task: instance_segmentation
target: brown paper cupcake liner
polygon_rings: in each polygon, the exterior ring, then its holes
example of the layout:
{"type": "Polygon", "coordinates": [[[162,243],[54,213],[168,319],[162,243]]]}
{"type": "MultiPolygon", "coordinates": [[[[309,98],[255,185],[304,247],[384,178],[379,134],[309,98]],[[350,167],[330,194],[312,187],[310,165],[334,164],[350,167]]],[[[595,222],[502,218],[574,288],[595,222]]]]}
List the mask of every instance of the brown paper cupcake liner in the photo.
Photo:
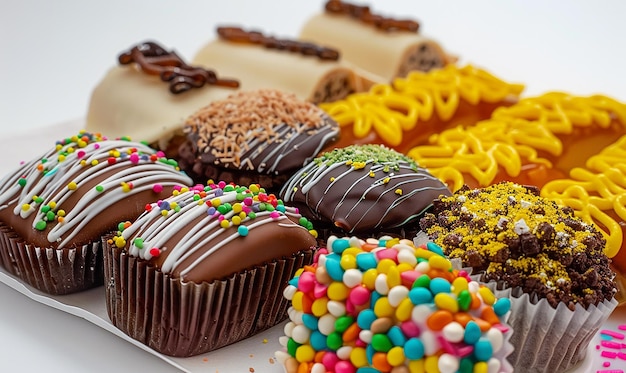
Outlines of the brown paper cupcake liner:
{"type": "MultiPolygon", "coordinates": [[[[520,371],[532,373],[552,373],[563,372],[573,368],[585,359],[589,344],[593,337],[606,321],[618,303],[616,299],[605,301],[597,305],[590,305],[586,310],[582,305],[578,304],[573,312],[563,303],[559,304],[556,309],[551,306],[546,299],[540,299],[535,295],[524,293],[521,288],[505,288],[496,281],[485,283],[498,298],[509,298],[512,304],[510,313],[506,321],[514,330],[510,340],[515,349],[508,359],[516,371],[520,371]]],[[[472,279],[477,279],[482,275],[473,275],[472,279]]]]}
{"type": "Polygon", "coordinates": [[[239,341],[271,327],[286,319],[289,303],[283,296],[283,289],[298,269],[312,262],[314,250],[307,250],[233,275],[227,279],[198,284],[191,282],[184,283],[161,272],[144,260],[132,256],[103,239],[107,311],[113,325],[128,335],[160,353],[171,356],[186,357],[202,354],[239,341]]]}
{"type": "Polygon", "coordinates": [[[0,224],[0,265],[12,274],[33,287],[43,292],[54,295],[63,295],[78,292],[102,285],[103,281],[103,265],[101,247],[101,242],[97,241],[77,247],[59,249],[47,247],[43,248],[28,244],[4,224],[0,224]]]}

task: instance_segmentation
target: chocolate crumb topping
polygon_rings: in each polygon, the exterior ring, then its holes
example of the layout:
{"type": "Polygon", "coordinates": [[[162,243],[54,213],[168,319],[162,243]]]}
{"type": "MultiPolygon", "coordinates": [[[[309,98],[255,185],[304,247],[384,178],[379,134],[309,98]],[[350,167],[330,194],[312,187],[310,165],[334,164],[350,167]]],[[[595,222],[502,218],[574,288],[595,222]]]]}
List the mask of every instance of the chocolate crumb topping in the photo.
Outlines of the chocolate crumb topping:
{"type": "Polygon", "coordinates": [[[325,5],[325,10],[330,13],[350,16],[364,23],[372,25],[381,30],[390,32],[393,31],[401,31],[418,32],[419,27],[419,23],[413,20],[407,20],[395,19],[390,17],[386,17],[372,13],[369,6],[361,6],[348,3],[338,0],[329,0],[325,5]]]}
{"type": "Polygon", "coordinates": [[[152,75],[159,75],[162,81],[170,83],[170,92],[174,94],[179,94],[187,91],[193,88],[200,88],[207,84],[230,88],[238,88],[240,83],[236,80],[218,78],[214,71],[198,67],[188,65],[173,51],[169,52],[156,43],[147,41],[139,44],[133,47],[128,51],[121,54],[118,58],[120,64],[124,65],[135,63],[140,67],[143,72],[152,75]]]}
{"type": "Polygon", "coordinates": [[[286,51],[295,53],[299,53],[305,56],[316,56],[321,60],[337,61],[340,56],[339,52],[335,49],[321,46],[308,42],[303,42],[295,40],[283,39],[279,39],[272,36],[267,36],[258,31],[247,31],[238,27],[227,27],[223,26],[217,28],[217,32],[220,37],[225,40],[234,42],[258,44],[266,48],[286,51]]]}
{"type": "Polygon", "coordinates": [[[523,291],[546,299],[555,308],[560,303],[564,303],[572,310],[578,302],[586,308],[592,304],[596,305],[613,297],[616,291],[613,272],[609,269],[609,260],[604,253],[605,239],[599,231],[575,216],[571,210],[538,196],[536,188],[522,186],[508,182],[504,182],[481,189],[462,188],[452,196],[439,198],[433,205],[433,209],[420,220],[420,227],[452,258],[460,258],[477,273],[482,273],[484,281],[497,281],[508,287],[521,287],[523,291]]]}

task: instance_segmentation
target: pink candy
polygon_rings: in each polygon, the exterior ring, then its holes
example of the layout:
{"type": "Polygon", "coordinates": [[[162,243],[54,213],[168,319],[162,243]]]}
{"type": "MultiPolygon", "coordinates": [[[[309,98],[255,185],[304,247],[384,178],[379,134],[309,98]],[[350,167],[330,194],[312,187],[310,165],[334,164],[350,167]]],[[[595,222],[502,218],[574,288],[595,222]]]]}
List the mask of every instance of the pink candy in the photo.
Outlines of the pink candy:
{"type": "Polygon", "coordinates": [[[394,249],[384,249],[377,251],[375,254],[379,261],[385,259],[390,259],[397,263],[397,259],[398,251],[394,249]]]}
{"type": "Polygon", "coordinates": [[[308,292],[314,289],[315,285],[315,277],[314,273],[310,272],[303,272],[300,276],[298,282],[298,289],[303,292],[308,292]]]}
{"type": "Polygon", "coordinates": [[[357,305],[357,306],[362,305],[368,302],[370,298],[370,294],[369,290],[362,286],[358,286],[354,288],[353,288],[350,293],[349,295],[349,299],[352,304],[357,305]]]}

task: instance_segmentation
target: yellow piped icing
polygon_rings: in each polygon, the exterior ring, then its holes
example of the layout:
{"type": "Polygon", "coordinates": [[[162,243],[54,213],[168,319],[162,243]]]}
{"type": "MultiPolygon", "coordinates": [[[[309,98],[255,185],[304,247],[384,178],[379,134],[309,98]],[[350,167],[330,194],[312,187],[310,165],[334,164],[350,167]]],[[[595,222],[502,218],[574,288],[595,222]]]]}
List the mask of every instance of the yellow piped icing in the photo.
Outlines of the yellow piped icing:
{"type": "Polygon", "coordinates": [[[563,151],[563,143],[556,135],[571,134],[574,128],[596,126],[601,129],[609,128],[615,118],[622,128],[626,123],[626,105],[605,96],[578,97],[559,92],[552,92],[536,97],[526,98],[509,107],[502,107],[495,110],[491,119],[480,122],[474,126],[453,128],[431,136],[429,145],[414,147],[407,154],[433,174],[451,185],[452,190],[458,190],[465,182],[463,174],[468,174],[475,178],[481,187],[487,186],[493,183],[499,168],[503,168],[509,175],[515,177],[519,175],[522,165],[526,163],[542,164],[551,169],[551,162],[539,154],[561,155],[563,151]]]}
{"type": "Polygon", "coordinates": [[[603,234],[607,242],[605,252],[608,257],[614,257],[619,251],[623,243],[622,226],[608,212],[613,211],[622,221],[626,221],[626,134],[616,142],[588,160],[585,167],[575,168],[571,170],[569,179],[560,179],[549,182],[541,189],[541,195],[545,197],[572,208],[581,219],[596,226],[603,234]]]}
{"type": "Polygon", "coordinates": [[[401,143],[405,132],[414,129],[420,121],[426,121],[437,115],[443,122],[451,119],[457,111],[461,98],[474,105],[482,101],[492,103],[501,101],[510,96],[518,96],[525,86],[507,83],[481,69],[468,65],[462,68],[449,64],[443,68],[426,72],[414,71],[405,78],[397,78],[390,84],[376,84],[368,92],[351,94],[345,99],[330,103],[325,103],[318,105],[324,110],[342,127],[352,125],[355,138],[363,138],[373,130],[389,145],[396,146],[401,143]]]}

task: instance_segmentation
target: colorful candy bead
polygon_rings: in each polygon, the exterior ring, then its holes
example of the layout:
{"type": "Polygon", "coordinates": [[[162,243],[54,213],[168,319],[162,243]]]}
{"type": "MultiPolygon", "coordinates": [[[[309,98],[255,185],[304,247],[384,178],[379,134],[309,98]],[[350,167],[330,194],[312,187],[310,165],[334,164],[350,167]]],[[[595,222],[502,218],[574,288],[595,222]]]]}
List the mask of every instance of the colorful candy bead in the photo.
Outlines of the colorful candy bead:
{"type": "Polygon", "coordinates": [[[491,291],[472,280],[466,272],[455,269],[436,244],[430,243],[417,247],[410,241],[384,237],[379,240],[331,237],[327,242],[327,248],[319,251],[313,264],[298,272],[282,294],[292,303],[289,312],[290,321],[284,328],[285,335],[280,341],[287,353],[281,358],[288,373],[312,372],[360,373],[467,372],[499,371],[508,349],[503,348],[507,340],[508,326],[501,324],[500,318],[509,313],[511,306],[509,299],[497,299],[491,291]]]}

